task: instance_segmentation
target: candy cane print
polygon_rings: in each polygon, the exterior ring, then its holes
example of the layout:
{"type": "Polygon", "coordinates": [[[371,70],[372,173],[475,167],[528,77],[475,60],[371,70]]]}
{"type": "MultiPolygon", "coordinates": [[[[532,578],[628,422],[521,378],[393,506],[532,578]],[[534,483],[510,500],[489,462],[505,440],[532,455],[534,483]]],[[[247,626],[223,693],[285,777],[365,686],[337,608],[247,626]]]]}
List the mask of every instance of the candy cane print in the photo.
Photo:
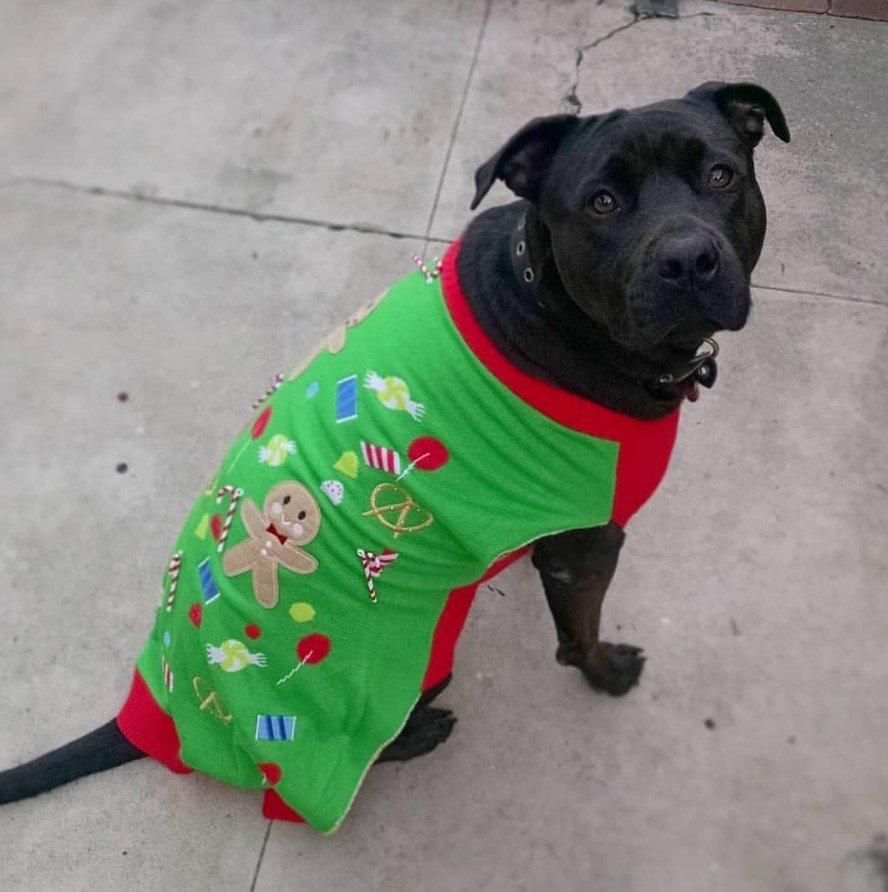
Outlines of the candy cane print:
{"type": "Polygon", "coordinates": [[[254,410],[260,406],[264,402],[280,387],[283,382],[285,377],[283,373],[277,373],[272,384],[266,390],[263,394],[255,399],[250,407],[254,410]]]}
{"type": "Polygon", "coordinates": [[[168,664],[166,658],[162,655],[161,660],[162,675],[164,683],[168,690],[172,693],[174,685],[174,674],[168,664]]]}
{"type": "Polygon", "coordinates": [[[433,271],[428,268],[418,254],[414,252],[412,259],[414,263],[424,275],[427,283],[430,283],[440,276],[443,268],[443,262],[436,257],[433,271]]]}
{"type": "Polygon", "coordinates": [[[224,549],[227,539],[240,498],[243,496],[243,490],[237,487],[230,485],[225,485],[220,488],[217,494],[216,500],[218,504],[226,494],[230,496],[230,501],[220,533],[219,541],[217,545],[217,552],[221,554],[224,549]]]}
{"type": "Polygon", "coordinates": [[[182,552],[177,550],[171,557],[168,568],[168,574],[169,578],[166,603],[166,611],[171,613],[177,592],[179,573],[180,573],[182,552]]]}
{"type": "Polygon", "coordinates": [[[372,553],[367,553],[361,549],[357,549],[357,553],[362,562],[366,583],[368,587],[370,600],[376,604],[378,600],[373,577],[370,567],[370,562],[372,558],[372,553]]]}
{"type": "Polygon", "coordinates": [[[380,555],[361,549],[356,549],[357,554],[361,561],[371,601],[374,603],[378,602],[374,579],[379,577],[383,569],[398,558],[398,553],[387,550],[380,555]]]}

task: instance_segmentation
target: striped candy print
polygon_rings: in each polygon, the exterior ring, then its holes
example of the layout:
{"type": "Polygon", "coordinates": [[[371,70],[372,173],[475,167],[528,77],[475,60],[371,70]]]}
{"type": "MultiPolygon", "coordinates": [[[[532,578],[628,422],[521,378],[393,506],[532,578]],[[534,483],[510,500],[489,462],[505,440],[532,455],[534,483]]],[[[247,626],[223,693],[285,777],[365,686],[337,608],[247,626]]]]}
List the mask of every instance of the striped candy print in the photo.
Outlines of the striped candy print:
{"type": "Polygon", "coordinates": [[[365,464],[370,467],[386,471],[395,474],[400,474],[401,468],[401,459],[399,454],[395,450],[361,441],[360,445],[365,464]]]}
{"type": "Polygon", "coordinates": [[[377,594],[375,588],[374,579],[378,578],[385,567],[395,561],[398,557],[398,553],[387,550],[380,555],[357,548],[356,553],[361,560],[371,602],[377,603],[377,594]]]}

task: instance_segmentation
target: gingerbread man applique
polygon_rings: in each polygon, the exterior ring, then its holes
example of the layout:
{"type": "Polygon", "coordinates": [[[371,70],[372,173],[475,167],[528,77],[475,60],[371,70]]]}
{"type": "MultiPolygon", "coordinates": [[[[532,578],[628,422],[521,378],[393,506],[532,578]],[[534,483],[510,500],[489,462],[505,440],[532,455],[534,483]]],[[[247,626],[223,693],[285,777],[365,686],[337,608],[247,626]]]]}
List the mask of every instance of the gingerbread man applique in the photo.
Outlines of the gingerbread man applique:
{"type": "Polygon", "coordinates": [[[241,520],[250,538],[227,551],[221,561],[225,575],[234,576],[251,570],[254,596],[263,607],[270,609],[276,605],[279,597],[278,564],[297,574],[310,574],[317,569],[318,561],[300,547],[312,541],[317,535],[321,519],[319,506],[306,487],[294,481],[287,481],[274,486],[266,496],[262,513],[251,499],[245,498],[241,510],[241,520]]]}

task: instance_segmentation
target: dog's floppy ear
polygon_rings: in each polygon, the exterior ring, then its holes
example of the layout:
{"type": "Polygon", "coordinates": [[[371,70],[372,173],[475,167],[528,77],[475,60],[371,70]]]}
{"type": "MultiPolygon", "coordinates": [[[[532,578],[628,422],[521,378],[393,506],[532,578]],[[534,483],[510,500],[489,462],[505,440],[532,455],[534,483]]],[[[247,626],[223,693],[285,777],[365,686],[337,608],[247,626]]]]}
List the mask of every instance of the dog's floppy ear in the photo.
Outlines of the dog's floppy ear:
{"type": "Polygon", "coordinates": [[[736,130],[750,143],[751,147],[755,147],[763,136],[765,119],[769,123],[775,135],[788,144],[790,140],[790,132],[782,111],[777,101],[769,91],[754,83],[732,83],[708,82],[687,93],[688,99],[713,102],[736,130]]]}
{"type": "Polygon", "coordinates": [[[471,205],[472,211],[477,207],[496,179],[500,179],[518,196],[534,202],[538,198],[540,183],[550,161],[562,139],[576,124],[578,119],[574,115],[561,114],[533,119],[518,131],[487,161],[477,169],[475,176],[476,192],[471,205]]]}

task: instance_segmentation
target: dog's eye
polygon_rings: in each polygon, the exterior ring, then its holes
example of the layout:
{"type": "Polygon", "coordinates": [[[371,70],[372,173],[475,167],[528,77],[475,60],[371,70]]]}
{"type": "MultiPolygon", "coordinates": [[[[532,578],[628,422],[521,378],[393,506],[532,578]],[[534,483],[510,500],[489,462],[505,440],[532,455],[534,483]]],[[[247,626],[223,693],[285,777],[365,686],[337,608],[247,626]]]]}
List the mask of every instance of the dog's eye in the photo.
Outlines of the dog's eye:
{"type": "Polygon", "coordinates": [[[298,513],[297,518],[299,520],[304,520],[306,516],[306,512],[303,510],[298,513]]]}
{"type": "Polygon", "coordinates": [[[613,213],[618,207],[617,202],[613,195],[605,190],[601,190],[592,196],[588,204],[596,214],[603,215],[607,215],[613,213]]]}
{"type": "Polygon", "coordinates": [[[282,501],[284,505],[288,504],[292,498],[288,495],[284,497],[282,501]]]}
{"type": "Polygon", "coordinates": [[[727,187],[732,182],[734,175],[732,170],[725,165],[715,165],[710,171],[708,181],[710,186],[716,189],[722,189],[727,187]]]}

